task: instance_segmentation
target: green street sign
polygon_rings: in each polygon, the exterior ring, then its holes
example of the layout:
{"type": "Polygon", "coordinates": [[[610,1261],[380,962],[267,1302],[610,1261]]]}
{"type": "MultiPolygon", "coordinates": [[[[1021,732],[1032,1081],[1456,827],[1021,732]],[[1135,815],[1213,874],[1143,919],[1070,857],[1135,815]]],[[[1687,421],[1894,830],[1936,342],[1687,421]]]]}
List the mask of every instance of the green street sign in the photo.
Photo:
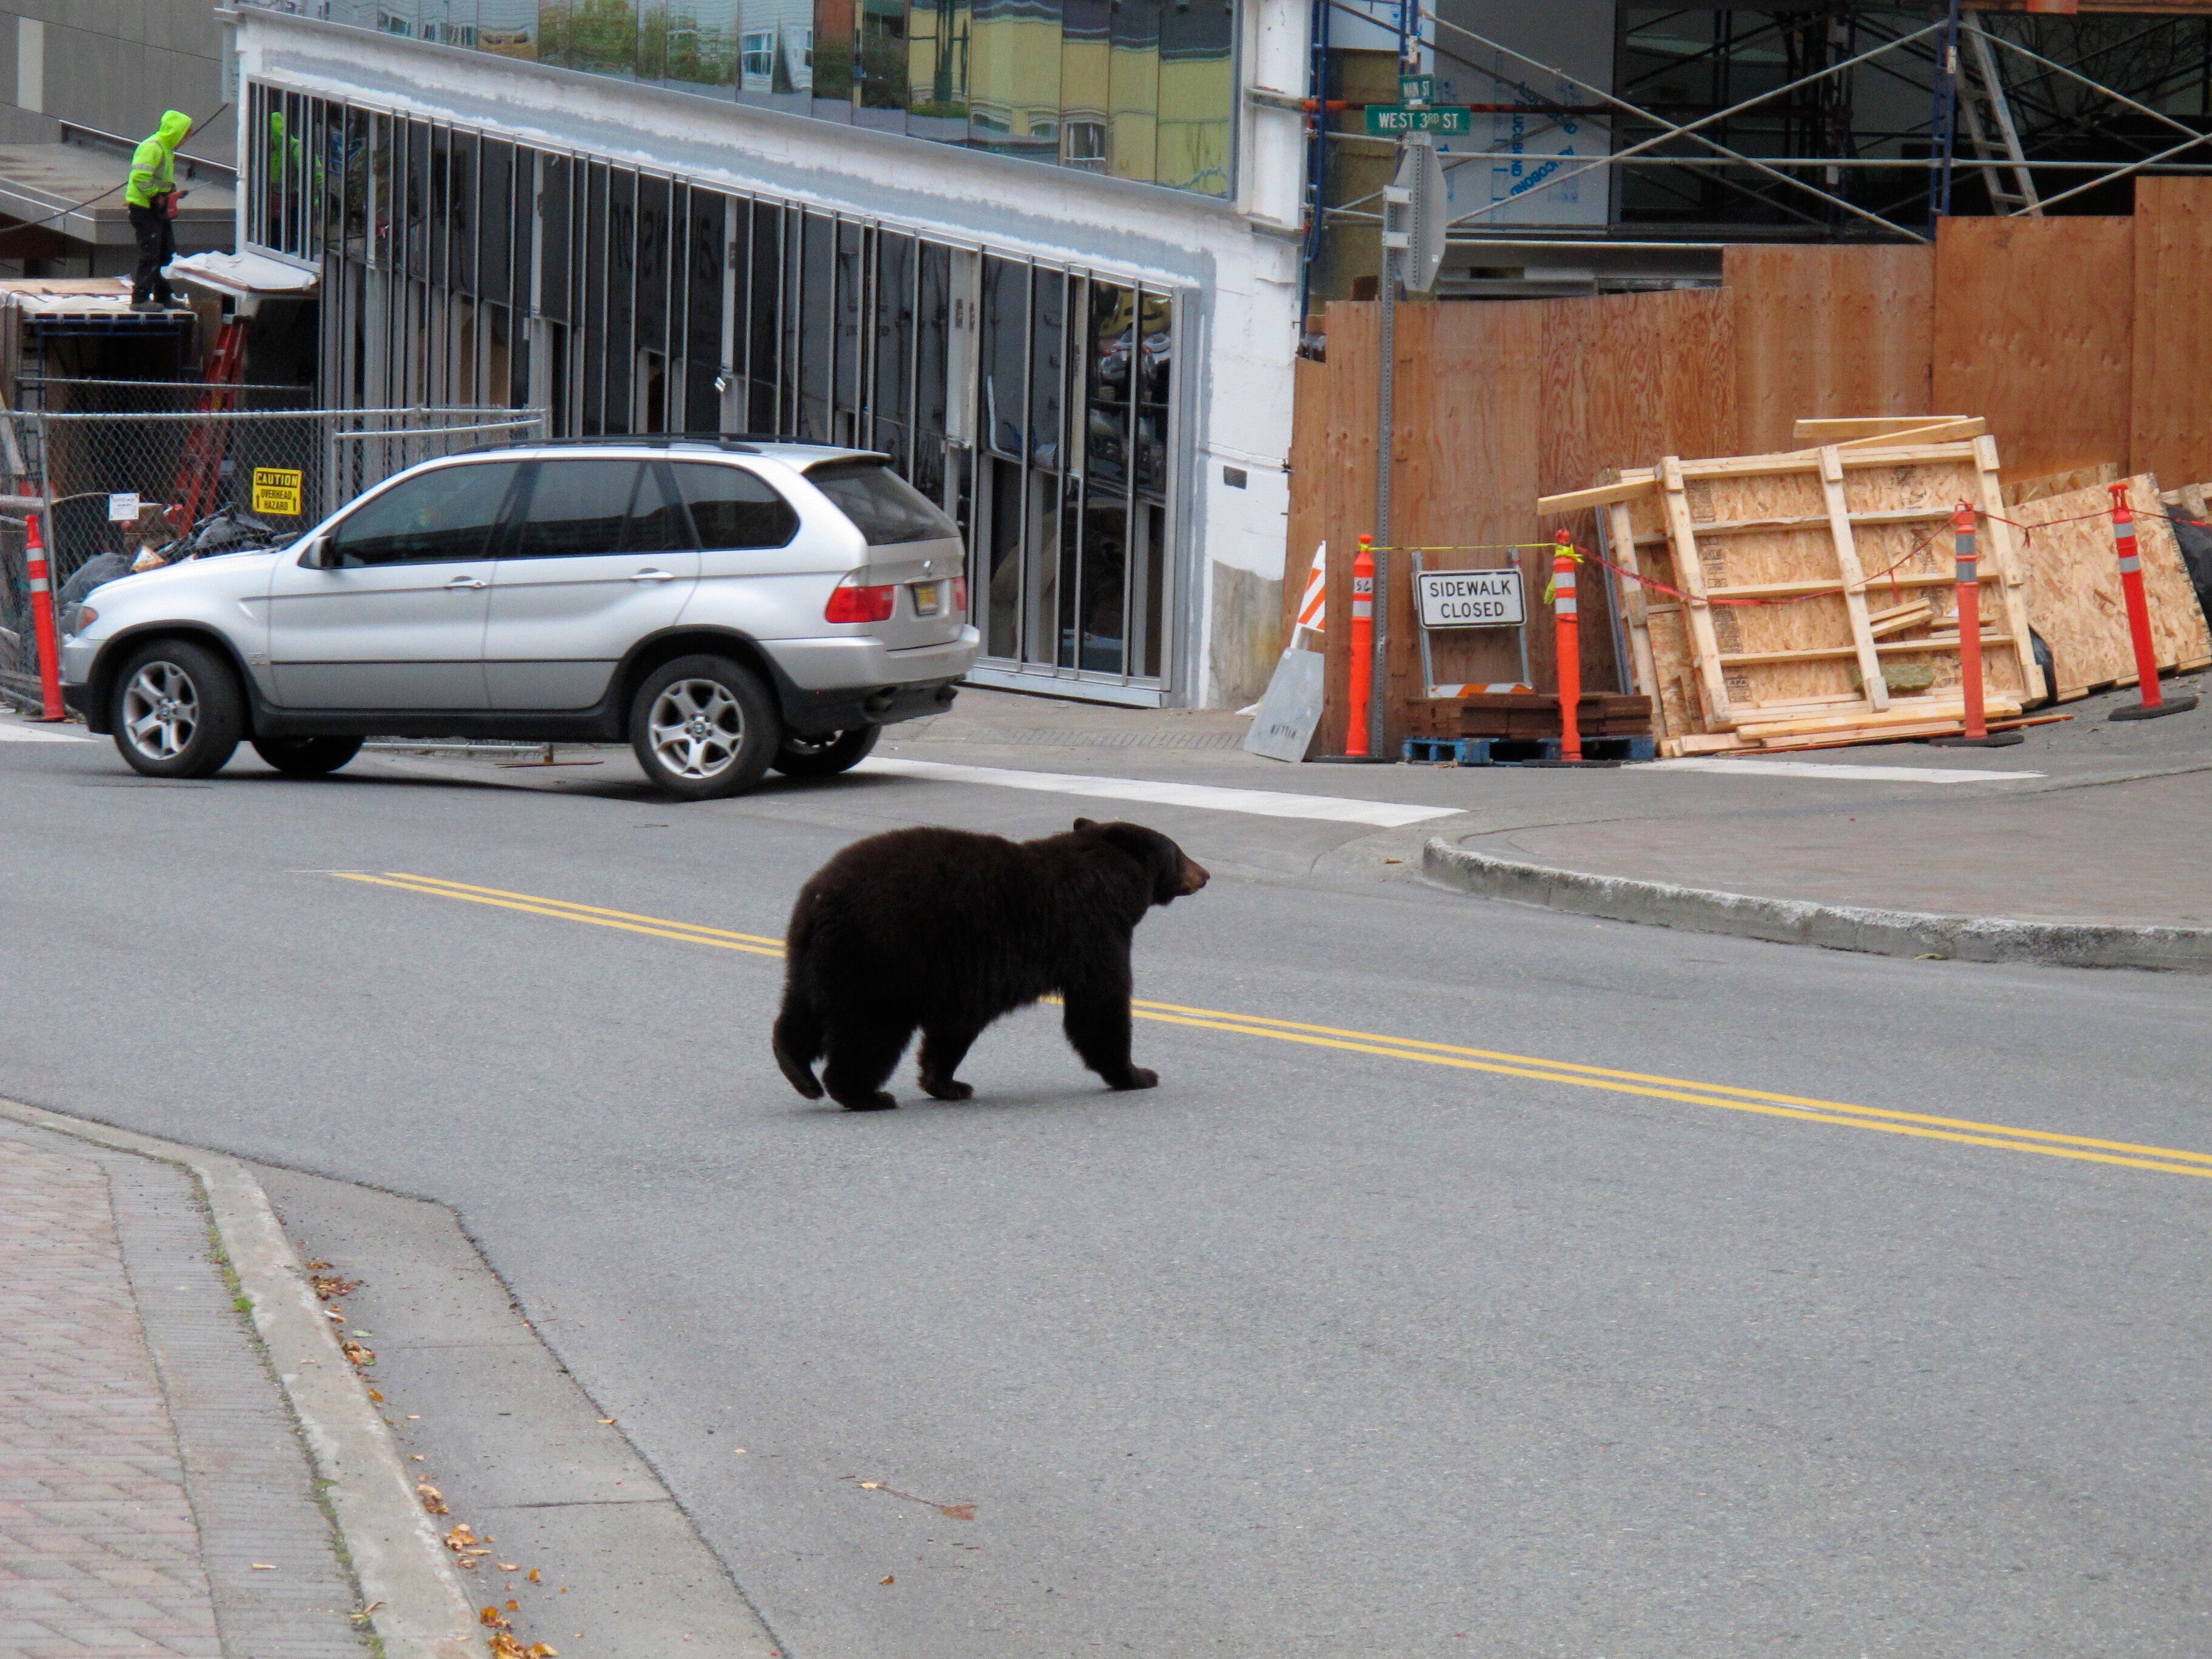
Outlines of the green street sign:
{"type": "Polygon", "coordinates": [[[1471,133],[1471,112],[1468,107],[1450,106],[1418,109],[1400,106],[1370,105],[1365,109],[1366,131],[1370,136],[1394,137],[1412,133],[1423,132],[1462,137],[1471,133]]]}
{"type": "Polygon", "coordinates": [[[1400,97],[1403,103],[1433,103],[1435,96],[1435,78],[1431,74],[1402,75],[1399,77],[1400,97]]]}

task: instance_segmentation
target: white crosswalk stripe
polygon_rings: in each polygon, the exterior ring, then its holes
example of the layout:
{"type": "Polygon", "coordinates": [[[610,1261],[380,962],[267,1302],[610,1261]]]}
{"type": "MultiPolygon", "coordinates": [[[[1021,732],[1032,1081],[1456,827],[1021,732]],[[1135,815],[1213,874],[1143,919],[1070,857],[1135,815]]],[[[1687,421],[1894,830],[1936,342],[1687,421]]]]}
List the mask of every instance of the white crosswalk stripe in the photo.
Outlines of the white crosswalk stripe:
{"type": "Polygon", "coordinates": [[[1397,827],[1453,815],[1464,809],[1445,806],[1424,806],[1334,797],[1119,777],[1068,775],[872,757],[854,769],[856,772],[1204,809],[1257,816],[1397,827]]]}

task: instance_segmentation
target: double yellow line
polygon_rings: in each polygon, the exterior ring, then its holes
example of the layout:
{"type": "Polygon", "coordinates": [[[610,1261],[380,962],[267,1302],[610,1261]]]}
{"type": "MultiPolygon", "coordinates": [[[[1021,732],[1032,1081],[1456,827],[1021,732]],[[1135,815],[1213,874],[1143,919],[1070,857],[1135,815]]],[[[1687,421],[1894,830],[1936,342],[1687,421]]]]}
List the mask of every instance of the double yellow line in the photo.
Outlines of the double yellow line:
{"type": "MultiPolygon", "coordinates": [[[[1260,1016],[1138,1000],[1132,1006],[1136,1017],[1150,1021],[1475,1072],[1811,1122],[2212,1179],[2212,1154],[2011,1127],[1972,1120],[1904,1112],[1260,1016]]],[[[707,946],[781,958],[784,945],[777,939],[404,872],[335,872],[343,879],[707,946]]]]}

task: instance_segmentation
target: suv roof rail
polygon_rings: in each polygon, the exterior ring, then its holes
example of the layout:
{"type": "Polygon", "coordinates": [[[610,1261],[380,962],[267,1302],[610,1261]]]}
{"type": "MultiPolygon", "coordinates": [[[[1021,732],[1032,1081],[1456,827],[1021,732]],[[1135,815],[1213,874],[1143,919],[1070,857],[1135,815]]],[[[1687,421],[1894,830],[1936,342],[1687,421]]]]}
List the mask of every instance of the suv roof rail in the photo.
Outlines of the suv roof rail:
{"type": "Polygon", "coordinates": [[[711,446],[738,453],[757,453],[760,443],[804,442],[807,441],[769,434],[684,432],[635,434],[605,434],[525,439],[503,447],[532,447],[611,446],[624,447],[672,447],[683,444],[711,446]]]}

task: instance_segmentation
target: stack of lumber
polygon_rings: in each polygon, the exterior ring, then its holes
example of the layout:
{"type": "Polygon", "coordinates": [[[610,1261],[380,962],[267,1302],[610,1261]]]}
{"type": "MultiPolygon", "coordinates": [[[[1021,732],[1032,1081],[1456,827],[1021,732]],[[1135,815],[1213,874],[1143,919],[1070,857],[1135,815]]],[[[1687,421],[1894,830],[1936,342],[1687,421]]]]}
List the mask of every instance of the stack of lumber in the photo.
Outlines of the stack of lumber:
{"type": "MultiPolygon", "coordinates": [[[[1451,705],[1457,714],[1457,729],[1451,735],[1473,738],[1541,738],[1562,736],[1559,697],[1552,694],[1484,694],[1463,696],[1451,705]]],[[[1644,695],[1583,693],[1577,703],[1577,730],[1583,737],[1644,736],[1651,734],[1650,701],[1644,695]]]]}
{"type": "MultiPolygon", "coordinates": [[[[1562,736],[1559,699],[1555,695],[1533,692],[1512,694],[1468,694],[1452,699],[1432,699],[1412,705],[1407,735],[1423,738],[1557,738],[1562,736]]],[[[1644,694],[1583,693],[1577,705],[1578,733],[1585,738],[1652,735],[1651,700],[1644,694]]]]}
{"type": "Polygon", "coordinates": [[[2026,566],[2007,514],[1995,445],[1976,417],[1926,416],[1799,422],[1796,436],[1814,447],[1779,454],[1694,460],[1669,457],[1595,489],[1540,500],[1540,514],[1604,507],[1612,560],[1682,595],[1622,583],[1638,685],[1650,693],[1661,753],[1670,756],[1775,750],[1958,733],[1964,729],[1950,514],[1961,501],[1983,509],[1981,645],[1988,717],[2002,720],[2045,695],[2029,640],[2026,566]]]}

